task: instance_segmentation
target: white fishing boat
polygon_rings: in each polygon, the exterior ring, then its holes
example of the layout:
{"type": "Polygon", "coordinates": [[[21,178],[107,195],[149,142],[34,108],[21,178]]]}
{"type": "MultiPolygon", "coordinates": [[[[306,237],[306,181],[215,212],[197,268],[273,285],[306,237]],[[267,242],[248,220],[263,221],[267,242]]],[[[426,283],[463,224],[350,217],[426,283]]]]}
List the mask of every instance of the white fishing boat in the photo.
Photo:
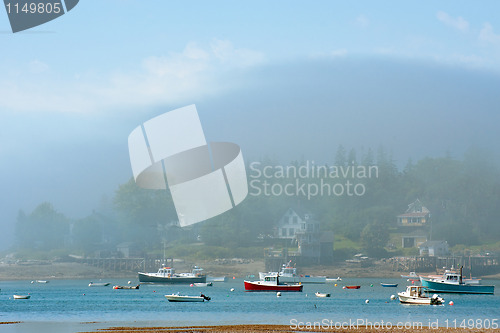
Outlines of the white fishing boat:
{"type": "Polygon", "coordinates": [[[314,276],[297,274],[296,268],[289,265],[283,265],[283,266],[280,272],[259,272],[259,280],[263,281],[270,276],[275,276],[279,274],[279,278],[282,283],[314,283],[321,284],[326,283],[327,279],[326,276],[314,276]]]}
{"type": "Polygon", "coordinates": [[[435,294],[431,297],[426,296],[424,292],[424,288],[421,286],[416,286],[412,285],[407,287],[406,291],[398,293],[399,299],[401,303],[410,304],[433,305],[439,305],[444,303],[444,299],[439,296],[440,295],[435,294]]]}
{"type": "Polygon", "coordinates": [[[175,294],[165,295],[165,296],[169,302],[199,302],[210,301],[211,298],[203,294],[199,296],[180,295],[178,292],[177,294],[175,294]]]}
{"type": "Polygon", "coordinates": [[[13,298],[16,299],[30,299],[31,296],[29,295],[13,295],[13,298]]]}
{"type": "Polygon", "coordinates": [[[213,286],[213,283],[211,282],[207,282],[203,283],[194,283],[193,286],[200,287],[204,287],[213,286]]]}
{"type": "Polygon", "coordinates": [[[317,292],[315,293],[316,297],[324,298],[329,297],[330,297],[330,293],[323,293],[317,292]]]}
{"type": "Polygon", "coordinates": [[[148,273],[138,272],[139,282],[144,283],[155,283],[178,284],[206,283],[206,276],[203,272],[202,268],[195,266],[191,273],[176,273],[174,267],[163,267],[159,269],[157,273],[148,273]]]}
{"type": "Polygon", "coordinates": [[[337,282],[342,281],[341,277],[336,277],[338,278],[326,278],[326,282],[329,283],[337,282]]]}
{"type": "Polygon", "coordinates": [[[207,276],[206,280],[208,281],[206,282],[225,282],[227,281],[227,277],[225,276],[217,277],[213,277],[207,276]]]}
{"type": "Polygon", "coordinates": [[[419,275],[416,274],[416,272],[410,272],[409,275],[401,275],[401,277],[408,280],[409,281],[418,281],[420,280],[419,275]]]}

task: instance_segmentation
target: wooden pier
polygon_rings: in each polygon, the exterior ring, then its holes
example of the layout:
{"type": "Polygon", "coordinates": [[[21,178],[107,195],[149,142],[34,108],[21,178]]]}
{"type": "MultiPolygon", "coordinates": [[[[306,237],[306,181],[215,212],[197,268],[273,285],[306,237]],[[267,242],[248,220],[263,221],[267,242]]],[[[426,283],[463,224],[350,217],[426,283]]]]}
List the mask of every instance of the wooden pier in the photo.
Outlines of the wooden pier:
{"type": "Polygon", "coordinates": [[[446,269],[457,269],[463,265],[463,274],[467,276],[471,275],[479,276],[500,273],[500,261],[498,256],[459,256],[445,257],[419,256],[416,257],[401,257],[391,258],[394,271],[409,272],[413,271],[418,272],[436,272],[441,273],[446,269]]]}

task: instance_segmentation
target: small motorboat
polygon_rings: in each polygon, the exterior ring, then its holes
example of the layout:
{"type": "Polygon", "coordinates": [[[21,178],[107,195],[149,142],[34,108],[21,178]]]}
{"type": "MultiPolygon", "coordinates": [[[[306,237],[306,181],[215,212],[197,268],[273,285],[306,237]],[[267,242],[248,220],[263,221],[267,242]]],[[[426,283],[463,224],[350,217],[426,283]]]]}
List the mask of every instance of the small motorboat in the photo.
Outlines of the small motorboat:
{"type": "Polygon", "coordinates": [[[347,289],[359,289],[362,287],[358,285],[354,285],[356,286],[345,286],[342,288],[347,289]]]}
{"type": "Polygon", "coordinates": [[[181,295],[179,293],[175,294],[165,295],[165,296],[169,302],[199,302],[210,301],[211,299],[210,297],[203,294],[199,296],[195,296],[181,295]]]}
{"type": "Polygon", "coordinates": [[[326,278],[326,282],[328,283],[329,282],[335,282],[342,281],[341,277],[336,277],[338,278],[326,278]]]}
{"type": "Polygon", "coordinates": [[[416,286],[412,285],[407,287],[406,291],[398,293],[399,299],[401,303],[408,304],[434,305],[440,305],[444,303],[444,299],[439,296],[440,295],[435,294],[431,297],[426,296],[424,293],[424,287],[420,286],[416,286]]]}
{"type": "Polygon", "coordinates": [[[207,282],[203,283],[194,283],[193,286],[200,287],[214,286],[213,285],[213,283],[211,282],[207,282]]]}
{"type": "Polygon", "coordinates": [[[91,287],[101,287],[108,286],[111,284],[109,283],[98,283],[90,282],[88,286],[91,287]]]}
{"type": "Polygon", "coordinates": [[[330,297],[330,293],[323,293],[317,292],[314,294],[318,297],[330,297]]]}
{"type": "Polygon", "coordinates": [[[420,279],[419,275],[418,275],[414,272],[410,272],[409,275],[401,275],[402,278],[407,279],[407,281],[419,281],[420,279]]]}
{"type": "Polygon", "coordinates": [[[380,283],[382,287],[397,287],[398,285],[399,284],[387,283],[380,283]]]}
{"type": "Polygon", "coordinates": [[[116,285],[112,287],[114,288],[112,289],[139,289],[139,285],[133,286],[122,286],[116,285]]]}
{"type": "Polygon", "coordinates": [[[227,277],[226,276],[223,276],[219,277],[208,277],[205,279],[209,282],[225,282],[227,281],[227,277]]]}
{"type": "Polygon", "coordinates": [[[16,299],[30,299],[31,296],[29,295],[13,295],[13,298],[16,299]]]}

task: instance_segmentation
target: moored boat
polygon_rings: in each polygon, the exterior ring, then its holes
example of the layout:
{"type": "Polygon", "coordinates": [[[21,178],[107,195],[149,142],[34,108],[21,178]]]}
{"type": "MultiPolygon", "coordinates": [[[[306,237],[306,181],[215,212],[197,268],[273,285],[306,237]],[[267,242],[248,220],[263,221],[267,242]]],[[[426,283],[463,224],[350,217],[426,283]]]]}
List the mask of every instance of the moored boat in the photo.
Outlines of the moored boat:
{"type": "Polygon", "coordinates": [[[430,278],[420,277],[421,285],[430,291],[436,292],[447,293],[478,294],[494,294],[494,285],[482,285],[478,282],[470,283],[466,283],[463,278],[462,273],[462,267],[459,273],[448,271],[445,272],[442,277],[438,278],[430,278]]]}
{"type": "Polygon", "coordinates": [[[199,296],[180,295],[178,292],[177,294],[175,294],[165,295],[165,296],[169,302],[199,302],[210,301],[211,298],[207,296],[202,294],[199,296]]]}
{"type": "Polygon", "coordinates": [[[258,280],[260,281],[244,281],[245,291],[251,292],[255,291],[274,292],[302,292],[303,286],[302,284],[287,284],[280,281],[281,277],[277,275],[270,275],[266,276],[264,281],[258,280]]]}
{"type": "Polygon", "coordinates": [[[380,283],[382,287],[397,287],[398,285],[399,284],[389,283],[380,283]]]}
{"type": "Polygon", "coordinates": [[[200,287],[204,287],[213,286],[213,283],[211,282],[207,282],[203,283],[194,283],[193,286],[200,287]]]}
{"type": "Polygon", "coordinates": [[[203,272],[203,269],[195,266],[191,273],[176,273],[174,268],[170,267],[163,267],[159,269],[157,273],[146,273],[138,272],[139,282],[144,283],[155,283],[178,284],[183,284],[206,283],[206,276],[203,272]]]}
{"type": "Polygon", "coordinates": [[[13,298],[16,299],[30,299],[31,296],[29,295],[13,295],[13,298]]]}
{"type": "Polygon", "coordinates": [[[356,286],[344,286],[343,289],[359,289],[362,287],[358,285],[354,285],[356,286]]]}
{"type": "Polygon", "coordinates": [[[434,295],[431,297],[426,296],[424,293],[424,287],[420,286],[416,286],[412,285],[407,287],[406,291],[398,293],[399,299],[401,303],[410,304],[433,305],[439,305],[444,303],[444,299],[438,295],[434,295]]]}
{"type": "Polygon", "coordinates": [[[408,280],[409,281],[418,281],[420,279],[419,275],[416,274],[416,272],[410,272],[409,275],[401,275],[401,277],[408,280]]]}
{"type": "Polygon", "coordinates": [[[326,283],[327,279],[326,276],[316,276],[304,275],[298,274],[296,268],[289,265],[283,265],[283,266],[280,272],[259,272],[259,280],[264,281],[267,276],[272,276],[278,274],[281,282],[286,283],[310,283],[321,284],[326,283]]]}
{"type": "Polygon", "coordinates": [[[315,293],[316,297],[324,298],[322,297],[330,297],[330,293],[323,293],[317,292],[315,293]]]}
{"type": "Polygon", "coordinates": [[[226,276],[216,277],[211,277],[209,276],[206,278],[207,282],[225,282],[227,281],[227,277],[226,276]]]}
{"type": "Polygon", "coordinates": [[[335,282],[342,281],[341,277],[336,277],[338,278],[326,278],[326,282],[328,283],[329,282],[335,282]]]}
{"type": "Polygon", "coordinates": [[[139,289],[139,286],[141,285],[131,286],[124,286],[117,285],[113,286],[113,289],[139,289]]]}
{"type": "Polygon", "coordinates": [[[102,283],[98,283],[90,282],[88,286],[91,287],[101,287],[108,286],[111,284],[108,282],[102,283]]]}

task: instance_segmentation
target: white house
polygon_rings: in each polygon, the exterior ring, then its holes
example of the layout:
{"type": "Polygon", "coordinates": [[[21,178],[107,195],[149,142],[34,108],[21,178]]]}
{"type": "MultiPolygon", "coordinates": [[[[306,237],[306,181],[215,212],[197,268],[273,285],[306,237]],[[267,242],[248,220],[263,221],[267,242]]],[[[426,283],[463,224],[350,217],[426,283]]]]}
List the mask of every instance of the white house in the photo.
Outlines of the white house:
{"type": "Polygon", "coordinates": [[[420,254],[422,256],[445,256],[449,254],[449,250],[448,243],[445,241],[426,241],[419,246],[420,254]]]}
{"type": "Polygon", "coordinates": [[[303,234],[306,232],[312,233],[320,231],[320,226],[318,221],[314,221],[312,214],[308,212],[304,212],[299,209],[295,209],[289,208],[281,218],[278,222],[275,237],[283,239],[297,239],[296,234],[303,234]]]}

